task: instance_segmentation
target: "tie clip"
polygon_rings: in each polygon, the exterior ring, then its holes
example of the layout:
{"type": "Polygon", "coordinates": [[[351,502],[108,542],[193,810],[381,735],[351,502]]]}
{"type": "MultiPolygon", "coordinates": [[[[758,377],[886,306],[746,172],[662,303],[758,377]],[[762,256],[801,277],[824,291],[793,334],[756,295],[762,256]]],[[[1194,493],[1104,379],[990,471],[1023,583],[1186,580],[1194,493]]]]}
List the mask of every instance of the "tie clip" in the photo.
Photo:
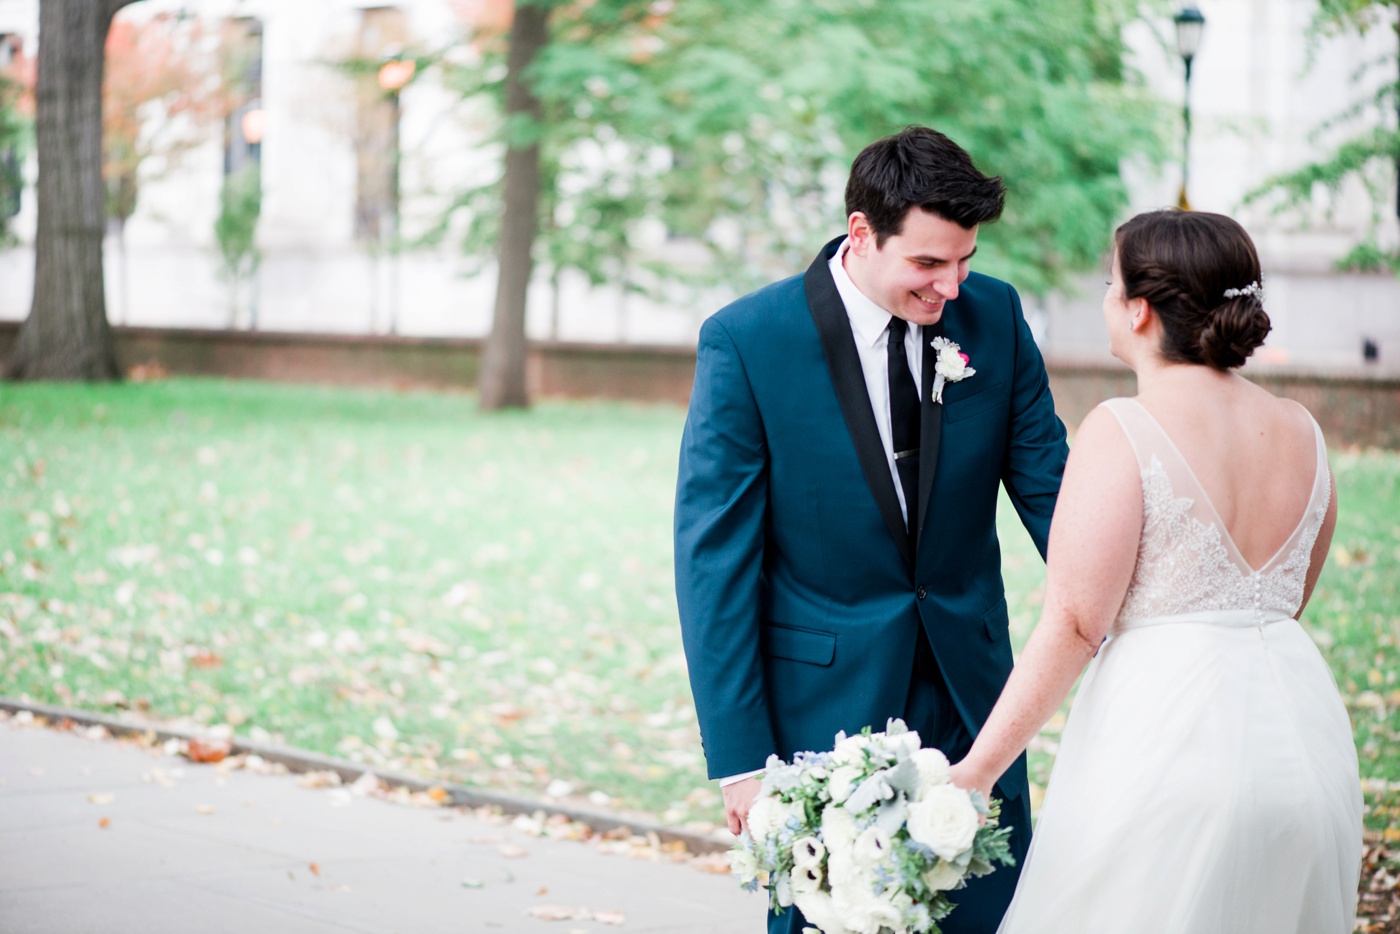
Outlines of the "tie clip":
{"type": "Polygon", "coordinates": [[[919,451],[918,449],[911,449],[900,452],[896,452],[894,456],[896,460],[900,460],[909,457],[918,455],[919,451]]]}

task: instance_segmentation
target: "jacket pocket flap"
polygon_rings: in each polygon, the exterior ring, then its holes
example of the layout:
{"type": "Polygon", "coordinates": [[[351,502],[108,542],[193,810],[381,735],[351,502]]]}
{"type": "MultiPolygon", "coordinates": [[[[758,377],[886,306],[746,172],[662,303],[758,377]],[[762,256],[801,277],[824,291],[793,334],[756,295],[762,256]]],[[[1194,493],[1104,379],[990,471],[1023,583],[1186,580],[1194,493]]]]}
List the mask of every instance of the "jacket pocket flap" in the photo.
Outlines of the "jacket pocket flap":
{"type": "Polygon", "coordinates": [[[988,610],[983,613],[983,618],[987,639],[994,641],[1007,637],[1009,630],[1009,618],[1008,605],[1006,599],[1002,598],[988,610]]]}
{"type": "Polygon", "coordinates": [[[832,633],[788,627],[775,624],[767,624],[762,628],[761,643],[765,656],[783,658],[828,667],[833,662],[836,642],[836,636],[832,633]]]}

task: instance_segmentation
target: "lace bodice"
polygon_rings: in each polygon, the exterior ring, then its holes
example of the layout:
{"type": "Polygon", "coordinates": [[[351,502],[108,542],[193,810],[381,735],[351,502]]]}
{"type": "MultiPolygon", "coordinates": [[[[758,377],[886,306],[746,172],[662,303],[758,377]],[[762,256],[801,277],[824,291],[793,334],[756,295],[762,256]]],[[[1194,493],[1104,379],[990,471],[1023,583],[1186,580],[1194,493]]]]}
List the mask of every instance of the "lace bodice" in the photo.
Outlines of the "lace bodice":
{"type": "Polygon", "coordinates": [[[1203,488],[1173,442],[1148,411],[1133,399],[1112,399],[1103,404],[1118,418],[1138,457],[1143,487],[1143,523],[1135,570],[1114,629],[1123,629],[1148,619],[1218,611],[1251,611],[1258,620],[1295,615],[1301,605],[1311,552],[1327,512],[1331,488],[1322,433],[1314,421],[1317,453],[1316,473],[1307,509],[1287,541],[1270,560],[1257,570],[1249,566],[1230,537],[1203,488]]]}

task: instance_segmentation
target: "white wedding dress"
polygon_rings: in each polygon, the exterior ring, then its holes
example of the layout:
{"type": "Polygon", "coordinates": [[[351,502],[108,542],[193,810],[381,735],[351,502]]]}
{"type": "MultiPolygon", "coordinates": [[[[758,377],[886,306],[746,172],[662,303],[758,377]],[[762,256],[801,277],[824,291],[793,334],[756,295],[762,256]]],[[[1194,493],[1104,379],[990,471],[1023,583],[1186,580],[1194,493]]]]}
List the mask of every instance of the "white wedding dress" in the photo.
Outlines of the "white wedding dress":
{"type": "Polygon", "coordinates": [[[1362,799],[1351,726],[1330,670],[1297,620],[1312,548],[1326,514],[1331,487],[1321,430],[1316,428],[1317,475],[1307,510],[1279,552],[1256,572],[1245,562],[1189,466],[1152,416],[1134,399],[1105,402],[1122,425],[1139,458],[1143,492],[1143,526],[1133,579],[1110,635],[1087,669],[1065,728],[1025,868],[999,934],[1350,934],[1353,928],[1362,844],[1362,799]]]}

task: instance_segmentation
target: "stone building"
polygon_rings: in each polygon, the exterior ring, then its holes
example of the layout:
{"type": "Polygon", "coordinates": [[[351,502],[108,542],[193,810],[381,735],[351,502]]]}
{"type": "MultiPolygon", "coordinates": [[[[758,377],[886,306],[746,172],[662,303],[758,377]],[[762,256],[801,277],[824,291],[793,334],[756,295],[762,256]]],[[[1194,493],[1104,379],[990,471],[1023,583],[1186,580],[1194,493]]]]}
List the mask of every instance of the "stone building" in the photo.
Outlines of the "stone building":
{"type": "MultiPolygon", "coordinates": [[[[406,51],[443,47],[476,23],[509,15],[506,0],[143,0],[120,15],[133,22],[180,15],[238,33],[253,51],[244,71],[247,98],[198,146],[169,166],[155,160],[143,170],[138,207],[125,228],[125,260],[108,250],[109,308],[114,322],[153,326],[246,327],[286,330],[474,336],[487,332],[494,289],[490,268],[474,271],[454,248],[399,250],[393,244],[420,235],[438,217],[445,193],[491,177],[500,154],[485,139],[483,115],[468,112],[431,79],[410,82],[398,93],[363,88],[331,63],[352,56],[389,63],[406,51]],[[256,239],[262,259],[255,286],[236,292],[222,275],[213,230],[226,177],[251,164],[260,166],[262,199],[256,239]]],[[[1334,262],[1371,228],[1375,202],[1359,187],[1344,190],[1331,211],[1319,203],[1306,220],[1241,205],[1244,194],[1271,175],[1294,168],[1320,152],[1313,130],[1395,72],[1375,68],[1357,85],[1353,74],[1362,60],[1396,60],[1396,35],[1389,27],[1320,41],[1308,37],[1314,0],[1200,0],[1207,23],[1192,82],[1191,201],[1195,208],[1236,214],[1254,234],[1264,255],[1271,313],[1277,326],[1264,351],[1266,363],[1359,366],[1369,340],[1384,367],[1400,359],[1400,279],[1388,274],[1335,273],[1334,262]]],[[[716,294],[666,307],[566,278],[558,290],[532,290],[530,333],[577,341],[683,344],[693,341],[700,321],[726,297],[716,294]]],[[[1049,354],[1094,359],[1105,354],[1100,312],[1101,276],[1096,273],[1065,294],[1026,301],[1049,354]]],[[[1163,100],[1181,101],[1183,72],[1168,19],[1136,23],[1127,35],[1138,67],[1163,100]]],[[[22,319],[31,301],[32,253],[24,244],[0,253],[0,319],[22,319]]],[[[0,58],[36,51],[38,0],[0,0],[0,58]]],[[[1127,167],[1134,211],[1175,203],[1181,178],[1176,163],[1158,174],[1127,167]]],[[[1400,242],[1394,191],[1380,208],[1379,238],[1392,249],[1400,242]]],[[[15,223],[22,240],[34,230],[34,200],[26,195],[15,223]]]]}

